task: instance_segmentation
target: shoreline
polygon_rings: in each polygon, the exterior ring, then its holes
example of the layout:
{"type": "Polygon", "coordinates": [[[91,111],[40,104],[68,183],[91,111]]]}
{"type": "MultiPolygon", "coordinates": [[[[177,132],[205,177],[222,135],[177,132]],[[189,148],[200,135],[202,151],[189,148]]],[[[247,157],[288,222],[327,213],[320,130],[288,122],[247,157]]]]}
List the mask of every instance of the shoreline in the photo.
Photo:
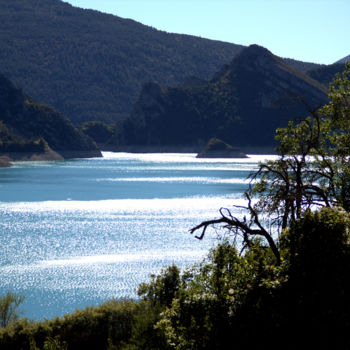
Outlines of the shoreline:
{"type": "MultiPolygon", "coordinates": [[[[88,157],[86,152],[71,152],[71,157],[66,158],[54,151],[50,151],[43,153],[17,152],[0,154],[0,168],[7,168],[12,166],[14,162],[33,161],[60,161],[68,159],[93,158],[100,155],[89,154],[88,157]]],[[[184,153],[182,154],[191,153],[198,154],[202,148],[198,146],[142,146],[134,145],[132,146],[123,146],[112,150],[107,148],[105,149],[101,149],[100,152],[127,153],[135,154],[137,153],[142,154],[159,153],[157,154],[168,153],[184,153]]],[[[275,155],[277,154],[273,147],[264,147],[249,146],[238,149],[245,154],[268,155],[275,155]]]]}
{"type": "Polygon", "coordinates": [[[9,152],[0,154],[0,168],[7,168],[12,166],[14,162],[47,161],[62,161],[67,159],[86,158],[102,157],[101,151],[64,151],[60,153],[50,150],[43,153],[21,152],[9,152]]]}
{"type": "MultiPolygon", "coordinates": [[[[113,152],[117,153],[121,152],[130,153],[199,153],[204,148],[201,146],[189,146],[183,145],[184,146],[171,145],[163,145],[165,146],[157,145],[149,145],[145,146],[141,145],[129,145],[125,146],[120,146],[116,148],[101,148],[101,152],[113,152]]],[[[273,146],[246,146],[242,147],[237,147],[238,150],[246,154],[271,155],[276,155],[277,153],[273,146]]]]}

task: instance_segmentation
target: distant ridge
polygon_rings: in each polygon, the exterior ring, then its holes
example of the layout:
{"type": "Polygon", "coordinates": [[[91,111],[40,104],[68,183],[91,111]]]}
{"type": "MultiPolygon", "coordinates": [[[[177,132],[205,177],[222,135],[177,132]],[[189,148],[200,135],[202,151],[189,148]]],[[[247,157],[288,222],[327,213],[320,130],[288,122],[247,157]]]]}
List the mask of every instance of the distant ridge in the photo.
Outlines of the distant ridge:
{"type": "Polygon", "coordinates": [[[328,87],[331,82],[334,78],[337,73],[342,73],[345,69],[345,63],[334,63],[336,64],[328,65],[323,65],[317,68],[311,70],[307,72],[308,75],[319,82],[328,87]]]}
{"type": "Polygon", "coordinates": [[[126,145],[138,145],[142,146],[171,145],[188,146],[203,145],[212,137],[218,138],[236,147],[265,147],[274,145],[274,136],[276,128],[285,126],[288,119],[307,115],[306,107],[297,99],[302,98],[310,105],[315,107],[327,101],[327,89],[324,85],[297,69],[289,65],[282,59],[274,55],[266,49],[257,45],[252,45],[238,53],[230,64],[226,65],[215,74],[213,78],[205,83],[199,81],[197,87],[194,80],[189,86],[178,86],[165,89],[154,83],[145,85],[131,115],[120,127],[119,138],[116,142],[121,150],[126,145]]]}
{"type": "Polygon", "coordinates": [[[336,63],[347,63],[345,62],[350,61],[350,55],[347,56],[335,62],[336,63]]]}

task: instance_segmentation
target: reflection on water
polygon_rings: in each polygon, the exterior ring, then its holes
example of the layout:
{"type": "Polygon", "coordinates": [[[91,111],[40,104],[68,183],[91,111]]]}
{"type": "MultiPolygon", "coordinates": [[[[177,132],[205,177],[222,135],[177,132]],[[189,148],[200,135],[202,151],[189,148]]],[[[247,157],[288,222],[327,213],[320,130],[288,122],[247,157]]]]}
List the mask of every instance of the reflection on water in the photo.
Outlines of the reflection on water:
{"type": "Polygon", "coordinates": [[[18,163],[12,169],[0,169],[1,200],[0,205],[0,293],[10,290],[23,293],[27,296],[24,306],[25,316],[32,318],[47,318],[73,311],[78,307],[99,303],[111,297],[136,297],[137,285],[147,279],[150,273],[157,273],[160,269],[173,263],[185,267],[200,261],[216,241],[216,235],[212,232],[204,241],[199,241],[189,234],[188,230],[203,220],[216,216],[219,207],[230,207],[234,204],[243,204],[241,195],[247,185],[246,176],[257,167],[258,156],[248,159],[230,160],[196,159],[194,155],[182,154],[151,154],[141,155],[105,153],[103,158],[56,162],[38,162],[18,163]]]}

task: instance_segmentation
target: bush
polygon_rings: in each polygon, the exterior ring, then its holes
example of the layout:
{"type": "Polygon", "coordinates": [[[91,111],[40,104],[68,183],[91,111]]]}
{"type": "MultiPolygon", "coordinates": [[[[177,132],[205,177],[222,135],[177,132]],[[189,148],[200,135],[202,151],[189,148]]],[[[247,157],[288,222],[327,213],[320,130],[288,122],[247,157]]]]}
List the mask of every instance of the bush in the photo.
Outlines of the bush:
{"type": "Polygon", "coordinates": [[[42,349],[46,350],[53,349],[64,349],[67,345],[69,350],[122,349],[166,349],[165,338],[152,328],[159,319],[160,310],[154,307],[147,301],[137,302],[130,300],[111,300],[97,307],[88,307],[83,310],[78,310],[61,318],[57,318],[40,322],[34,322],[23,318],[0,330],[0,348],[13,350],[24,349],[42,349]]]}
{"type": "MultiPolygon", "coordinates": [[[[350,305],[348,298],[350,287],[348,280],[348,273],[350,269],[350,252],[349,239],[350,217],[345,211],[335,208],[324,208],[318,212],[307,212],[288,229],[284,231],[279,244],[281,252],[281,264],[277,265],[271,250],[256,240],[242,257],[232,245],[227,242],[212,250],[207,260],[195,268],[182,274],[180,285],[170,306],[166,307],[156,327],[164,332],[169,345],[176,349],[224,349],[226,344],[231,343],[238,347],[244,347],[250,349],[263,348],[276,349],[281,347],[285,349],[295,349],[307,345],[307,348],[327,348],[347,349],[350,345],[347,335],[350,328],[350,305]]],[[[161,276],[156,279],[162,285],[161,276]]]]}
{"type": "Polygon", "coordinates": [[[5,296],[0,297],[0,327],[6,327],[18,319],[19,314],[19,310],[18,309],[20,305],[24,301],[24,297],[15,293],[7,292],[5,296]]]}

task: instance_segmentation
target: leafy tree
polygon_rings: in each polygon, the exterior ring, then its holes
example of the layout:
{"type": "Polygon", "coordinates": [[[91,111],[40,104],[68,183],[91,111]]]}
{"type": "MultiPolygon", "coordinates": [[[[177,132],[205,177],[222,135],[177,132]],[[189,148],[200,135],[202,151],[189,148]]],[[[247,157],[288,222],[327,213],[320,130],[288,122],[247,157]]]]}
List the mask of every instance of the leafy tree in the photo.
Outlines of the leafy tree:
{"type": "Polygon", "coordinates": [[[350,345],[347,335],[350,324],[350,304],[348,298],[350,291],[350,285],[348,278],[350,267],[350,238],[349,234],[350,222],[350,215],[342,209],[335,207],[323,207],[320,211],[316,212],[307,211],[300,220],[295,221],[290,228],[284,231],[281,238],[281,247],[285,262],[285,271],[286,281],[277,292],[274,308],[274,314],[280,316],[272,322],[279,322],[280,339],[286,339],[291,332],[294,338],[290,344],[290,348],[297,348],[301,344],[305,344],[307,348],[330,349],[347,349],[350,345]]]}
{"type": "MultiPolygon", "coordinates": [[[[349,222],[350,200],[350,167],[348,158],[350,153],[350,65],[342,75],[338,75],[330,87],[330,102],[320,109],[307,106],[310,116],[290,123],[286,128],[278,129],[276,137],[280,144],[278,150],[280,155],[277,160],[261,163],[257,172],[251,175],[252,182],[245,195],[248,203],[246,207],[238,207],[248,211],[248,218],[235,217],[229,209],[220,209],[221,218],[205,221],[193,228],[190,232],[201,231],[197,238],[202,239],[210,225],[224,225],[233,236],[234,243],[241,237],[242,247],[240,254],[236,251],[229,253],[231,260],[234,256],[236,260],[235,268],[228,274],[223,286],[227,287],[242,280],[239,271],[246,270],[252,271],[242,285],[244,293],[236,295],[231,305],[227,305],[218,314],[226,321],[222,322],[216,313],[224,303],[208,308],[208,298],[186,313],[193,300],[190,295],[195,290],[192,283],[182,288],[185,292],[179,293],[158,324],[167,335],[168,340],[175,349],[199,349],[222,348],[221,341],[234,338],[235,345],[251,348],[279,348],[286,338],[289,342],[282,347],[286,349],[298,348],[302,344],[309,348],[328,348],[347,349],[350,344],[346,335],[350,325],[350,314],[348,273],[350,268],[349,222]]],[[[211,285],[215,279],[216,273],[210,272],[202,281],[205,286],[211,285]]],[[[203,276],[203,271],[199,271],[196,276],[203,276]]]]}
{"type": "Polygon", "coordinates": [[[233,216],[229,209],[224,208],[220,210],[221,218],[205,221],[191,229],[191,233],[201,229],[201,234],[197,238],[202,239],[208,227],[217,224],[223,224],[236,236],[241,236],[244,248],[251,246],[253,237],[259,236],[265,239],[269,247],[275,256],[277,264],[281,264],[281,256],[279,248],[279,239],[281,232],[301,217],[306,210],[324,206],[338,206],[350,211],[350,165],[348,158],[350,151],[350,64],[341,76],[337,75],[330,87],[329,97],[331,101],[321,109],[313,108],[304,103],[311,115],[298,121],[290,121],[287,127],[278,129],[276,137],[280,144],[277,149],[280,155],[278,159],[261,163],[257,172],[251,175],[252,180],[249,190],[245,193],[248,203],[246,207],[239,207],[248,211],[249,217],[242,219],[233,216]]]}
{"type": "MultiPolygon", "coordinates": [[[[56,338],[54,338],[48,337],[45,341],[42,349],[45,350],[67,350],[68,348],[67,344],[66,343],[62,343],[56,338]]],[[[41,349],[36,346],[34,339],[33,338],[30,344],[30,350],[39,350],[41,349]]]]}
{"type": "Polygon", "coordinates": [[[151,275],[151,283],[143,283],[139,286],[138,293],[139,296],[142,296],[143,300],[150,301],[154,306],[158,305],[162,307],[166,306],[170,306],[172,301],[176,294],[179,288],[180,284],[180,269],[175,265],[173,265],[162,271],[159,276],[151,275]]]}
{"type": "MultiPolygon", "coordinates": [[[[248,255],[241,257],[235,247],[228,242],[224,242],[211,251],[207,259],[200,264],[185,272],[181,277],[181,282],[170,306],[163,311],[162,318],[155,326],[166,334],[170,347],[177,349],[217,349],[224,348],[224,344],[232,337],[230,329],[234,328],[235,320],[233,316],[241,306],[245,304],[251,290],[262,281],[267,272],[262,268],[262,260],[269,259],[260,249],[261,256],[256,256],[257,250],[252,249],[248,255]]],[[[164,274],[158,277],[158,282],[165,278],[164,274]]]]}
{"type": "Polygon", "coordinates": [[[6,295],[0,297],[0,327],[6,327],[18,319],[19,314],[19,310],[18,309],[20,305],[24,300],[24,296],[9,292],[7,292],[6,295]]]}

